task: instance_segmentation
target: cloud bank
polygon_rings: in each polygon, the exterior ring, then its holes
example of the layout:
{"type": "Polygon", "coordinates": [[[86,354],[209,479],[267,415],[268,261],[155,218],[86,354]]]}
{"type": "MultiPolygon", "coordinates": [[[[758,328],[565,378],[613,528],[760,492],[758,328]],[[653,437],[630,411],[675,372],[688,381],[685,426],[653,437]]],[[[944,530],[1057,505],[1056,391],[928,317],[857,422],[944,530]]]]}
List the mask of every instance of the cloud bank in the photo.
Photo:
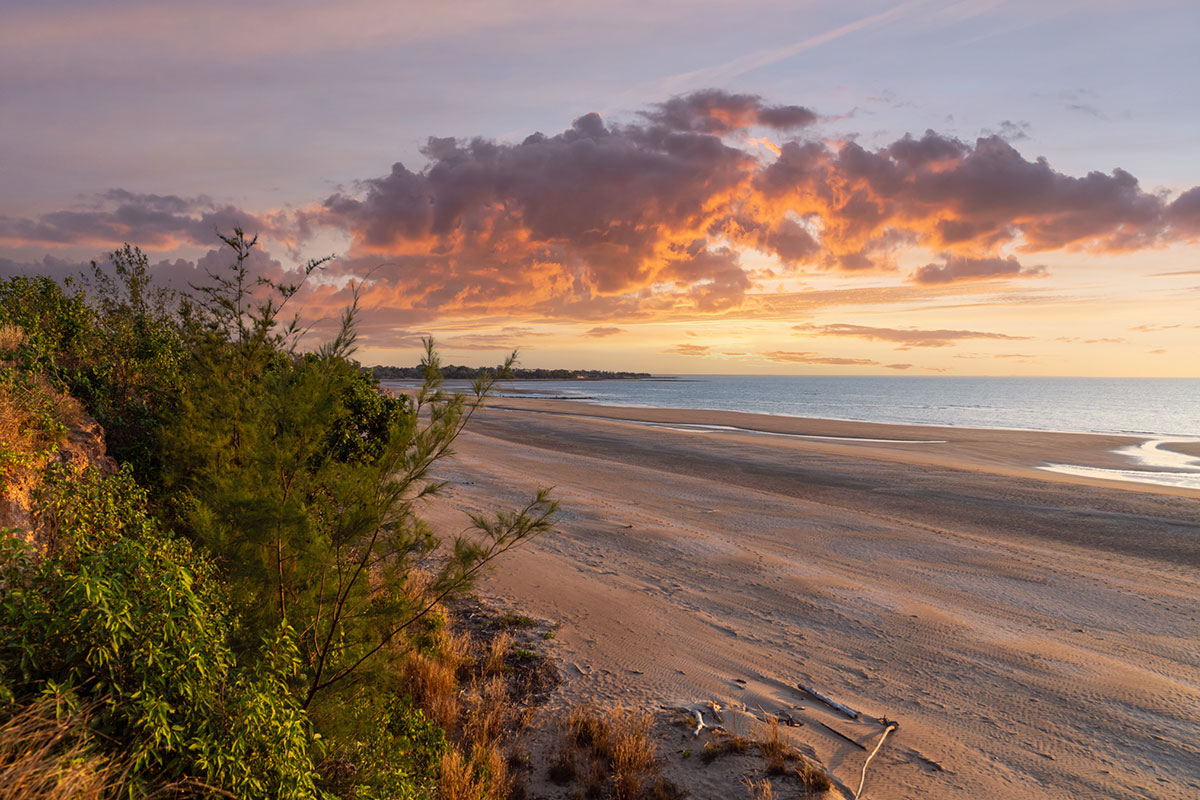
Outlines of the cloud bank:
{"type": "MultiPolygon", "coordinates": [[[[742,263],[753,252],[777,261],[776,278],[812,271],[894,273],[915,289],[1037,278],[1047,273],[1034,254],[1066,249],[1100,252],[1136,251],[1200,237],[1200,186],[1172,198],[1143,190],[1134,176],[1119,168],[1075,177],[1055,170],[1044,158],[1028,158],[997,135],[966,142],[928,130],[871,150],[852,140],[828,141],[820,137],[821,117],[802,105],[771,105],[758,96],[707,90],[669,99],[645,109],[624,125],[587,113],[556,134],[534,133],[516,144],[485,139],[430,138],[423,149],[427,164],[414,168],[396,162],[389,171],[297,209],[252,212],[206,198],[111,191],[77,208],[26,218],[0,217],[0,242],[15,248],[114,247],[126,241],[157,251],[213,245],[216,233],[240,226],[293,250],[327,230],[350,240],[349,250],[328,269],[329,282],[308,291],[309,302],[334,306],[345,301],[344,278],[365,277],[364,305],[409,321],[446,315],[565,318],[598,322],[731,312],[751,306],[765,274],[742,263]],[[915,269],[897,266],[915,249],[936,257],[915,269]]],[[[177,259],[155,268],[181,277],[202,272],[204,264],[177,259]]],[[[9,261],[0,270],[19,271],[38,267],[9,261]]],[[[269,257],[262,268],[279,269],[269,257]]]]}

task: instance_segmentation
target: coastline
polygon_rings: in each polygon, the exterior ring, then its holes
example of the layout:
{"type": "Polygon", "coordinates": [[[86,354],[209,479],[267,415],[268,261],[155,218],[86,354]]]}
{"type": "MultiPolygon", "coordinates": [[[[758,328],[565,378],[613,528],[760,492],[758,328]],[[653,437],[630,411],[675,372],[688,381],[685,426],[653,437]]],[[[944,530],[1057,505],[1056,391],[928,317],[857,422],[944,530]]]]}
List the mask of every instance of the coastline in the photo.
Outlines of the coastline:
{"type": "Polygon", "coordinates": [[[1156,437],[1145,435],[1047,431],[1004,428],[978,428],[873,422],[769,415],[728,411],[611,406],[568,400],[508,397],[489,402],[490,409],[663,426],[692,426],[700,433],[704,428],[722,427],[731,429],[719,432],[732,438],[740,435],[771,434],[856,447],[873,446],[889,458],[900,458],[910,463],[992,470],[1004,474],[1111,487],[1163,492],[1200,499],[1200,461],[1192,471],[1198,480],[1195,486],[1166,485],[1123,478],[1047,471],[1046,464],[1060,464],[1100,470],[1146,472],[1151,477],[1160,470],[1144,467],[1121,451],[1151,441],[1171,442],[1164,449],[1200,459],[1200,438],[1156,437]]]}
{"type": "MultiPolygon", "coordinates": [[[[1126,467],[1113,449],[1142,441],[1141,437],[1041,433],[907,426],[673,410],[586,406],[573,402],[503,398],[481,413],[460,440],[457,459],[438,472],[448,491],[426,509],[432,525],[461,531],[464,512],[511,505],[539,486],[554,485],[564,508],[555,533],[514,554],[480,588],[560,625],[555,643],[565,674],[555,702],[617,702],[643,707],[710,700],[772,711],[802,706],[810,724],[788,731],[844,782],[854,785],[864,753],[822,730],[820,720],[856,736],[854,726],[825,713],[794,685],[800,681],[866,713],[896,718],[903,725],[872,765],[871,798],[1122,796],[1182,799],[1200,790],[1200,748],[1190,733],[1200,721],[1200,658],[1193,645],[1200,636],[1200,526],[1195,515],[1196,490],[1097,480],[1038,470],[1048,460],[1126,467]],[[728,425],[736,431],[677,430],[686,425],[728,425]]],[[[705,786],[703,773],[695,797],[728,797],[729,787],[705,786]]]]}

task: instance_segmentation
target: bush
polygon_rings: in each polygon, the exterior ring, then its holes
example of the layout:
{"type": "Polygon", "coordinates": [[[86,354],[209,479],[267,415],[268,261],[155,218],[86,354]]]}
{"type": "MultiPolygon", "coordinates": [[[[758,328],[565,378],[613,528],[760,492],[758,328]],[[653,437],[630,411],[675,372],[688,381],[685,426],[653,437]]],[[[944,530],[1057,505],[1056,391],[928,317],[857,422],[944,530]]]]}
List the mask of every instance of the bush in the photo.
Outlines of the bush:
{"type": "MultiPolygon", "coordinates": [[[[494,750],[477,746],[469,756],[443,748],[444,733],[420,711],[393,703],[407,694],[386,676],[411,633],[430,638],[441,601],[464,590],[493,559],[547,527],[556,505],[543,490],[519,510],[472,517],[474,532],[443,543],[416,514],[417,502],[442,488],[429,474],[494,386],[495,374],[482,374],[468,396],[446,394],[432,342],[427,342],[423,387],[413,399],[385,395],[354,361],[356,305],[350,308],[335,339],[311,354],[297,353],[300,325],[280,314],[299,288],[250,275],[247,260],[256,241],[237,231],[222,240],[234,251],[231,267],[173,308],[176,297],[152,288],[147,258],[129,245],[112,254],[110,271],[95,265],[87,293],[41,278],[0,281],[0,424],[19,432],[0,446],[0,471],[24,467],[30,453],[51,454],[62,431],[62,409],[31,403],[69,390],[105,428],[110,452],[123,467],[117,475],[50,473],[40,500],[40,521],[55,533],[49,553],[40,559],[7,534],[0,538],[0,700],[88,709],[87,726],[101,752],[128,756],[127,795],[191,780],[237,796],[313,797],[315,735],[308,712],[330,698],[321,719],[340,737],[328,749],[355,761],[361,796],[421,796],[454,785],[453,774],[501,795],[507,780],[494,750]],[[342,704],[354,695],[364,699],[362,712],[347,723],[342,704]],[[52,392],[21,394],[31,379],[52,392]],[[397,756],[392,767],[377,760],[387,753],[397,756]],[[373,741],[373,755],[355,748],[373,741]]],[[[454,668],[428,671],[429,685],[455,685],[454,668]]]]}
{"type": "Polygon", "coordinates": [[[146,512],[143,495],[127,469],[106,479],[91,470],[79,478],[51,480],[46,493],[44,513],[51,515],[58,534],[58,550],[41,559],[13,536],[0,537],[0,694],[12,702],[48,698],[65,709],[92,707],[88,725],[105,751],[127,759],[131,770],[125,791],[130,797],[144,793],[149,785],[193,779],[238,796],[312,797],[314,793],[308,720],[288,690],[300,662],[287,630],[279,630],[246,665],[239,664],[226,642],[231,625],[211,565],[183,541],[165,536],[146,512]]]}
{"type": "Polygon", "coordinates": [[[228,273],[215,276],[185,321],[186,360],[179,409],[164,432],[164,481],[176,527],[213,554],[230,586],[247,642],[285,623],[297,629],[305,684],[302,703],[307,709],[331,688],[373,666],[404,633],[434,611],[440,601],[469,587],[475,576],[495,558],[548,526],[555,505],[543,491],[518,511],[473,518],[477,534],[443,543],[417,515],[416,502],[442,488],[429,474],[494,387],[495,375],[478,379],[470,396],[445,394],[432,342],[427,342],[425,385],[412,401],[383,395],[353,360],[357,306],[348,309],[336,337],[313,353],[297,355],[298,322],[284,322],[281,314],[298,287],[249,277],[247,260],[255,242],[238,231],[225,239],[236,257],[228,273]],[[428,569],[427,580],[413,580],[420,567],[428,569]]]}

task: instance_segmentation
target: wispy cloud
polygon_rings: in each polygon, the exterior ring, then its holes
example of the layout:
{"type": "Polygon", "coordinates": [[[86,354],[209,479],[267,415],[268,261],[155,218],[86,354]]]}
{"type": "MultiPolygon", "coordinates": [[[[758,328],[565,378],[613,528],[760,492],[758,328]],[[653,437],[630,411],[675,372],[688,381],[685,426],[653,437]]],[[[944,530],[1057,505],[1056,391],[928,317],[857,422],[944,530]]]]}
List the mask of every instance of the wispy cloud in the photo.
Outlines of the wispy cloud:
{"type": "Polygon", "coordinates": [[[603,338],[623,333],[624,329],[618,327],[606,326],[598,326],[590,329],[581,335],[593,338],[603,338]]]}
{"type": "Polygon", "coordinates": [[[936,329],[928,330],[909,328],[890,328],[874,327],[852,324],[830,324],[824,325],[803,324],[793,326],[793,330],[803,335],[816,336],[854,337],[868,340],[893,342],[902,345],[901,350],[916,347],[946,347],[963,340],[991,339],[996,340],[1018,340],[1032,338],[999,333],[967,330],[936,329]]]}
{"type": "Polygon", "coordinates": [[[928,4],[928,0],[912,0],[883,11],[805,38],[784,46],[756,50],[720,64],[670,76],[657,82],[657,86],[661,91],[673,93],[704,86],[720,86],[748,73],[786,60],[807,51],[832,42],[854,33],[893,22],[915,11],[928,4]]]}
{"type": "Polygon", "coordinates": [[[761,352],[762,357],[770,361],[785,363],[797,363],[819,365],[837,365],[858,366],[879,365],[879,362],[870,359],[827,356],[812,352],[780,351],[761,352]]]}
{"type": "Polygon", "coordinates": [[[681,343],[673,346],[662,352],[670,354],[690,356],[703,356],[708,354],[712,346],[704,345],[698,345],[685,343],[681,343]]]}
{"type": "Polygon", "coordinates": [[[1185,270],[1181,271],[1176,271],[1156,273],[1152,273],[1147,277],[1170,277],[1185,276],[1189,277],[1200,276],[1200,270],[1185,270]]]}

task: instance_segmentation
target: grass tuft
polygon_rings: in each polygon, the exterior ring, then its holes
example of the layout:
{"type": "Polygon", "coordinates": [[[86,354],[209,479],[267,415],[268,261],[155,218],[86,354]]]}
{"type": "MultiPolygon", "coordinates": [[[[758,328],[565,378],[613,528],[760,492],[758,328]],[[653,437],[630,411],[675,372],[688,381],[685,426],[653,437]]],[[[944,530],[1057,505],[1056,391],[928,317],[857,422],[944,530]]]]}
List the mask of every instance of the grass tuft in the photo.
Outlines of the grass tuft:
{"type": "Polygon", "coordinates": [[[774,788],[769,779],[765,778],[755,780],[743,777],[742,782],[748,791],[752,800],[775,800],[774,788]]]}
{"type": "Polygon", "coordinates": [[[583,796],[589,798],[611,797],[615,800],[677,800],[686,794],[677,786],[660,775],[661,766],[650,734],[653,718],[649,713],[616,706],[605,709],[581,706],[570,709],[563,723],[562,737],[549,771],[549,778],[562,786],[581,779],[583,796]]]}
{"type": "Polygon", "coordinates": [[[96,800],[114,795],[123,781],[125,770],[112,761],[92,752],[82,731],[84,723],[77,715],[59,717],[51,703],[35,703],[20,709],[0,725],[0,800],[96,800]]]}

